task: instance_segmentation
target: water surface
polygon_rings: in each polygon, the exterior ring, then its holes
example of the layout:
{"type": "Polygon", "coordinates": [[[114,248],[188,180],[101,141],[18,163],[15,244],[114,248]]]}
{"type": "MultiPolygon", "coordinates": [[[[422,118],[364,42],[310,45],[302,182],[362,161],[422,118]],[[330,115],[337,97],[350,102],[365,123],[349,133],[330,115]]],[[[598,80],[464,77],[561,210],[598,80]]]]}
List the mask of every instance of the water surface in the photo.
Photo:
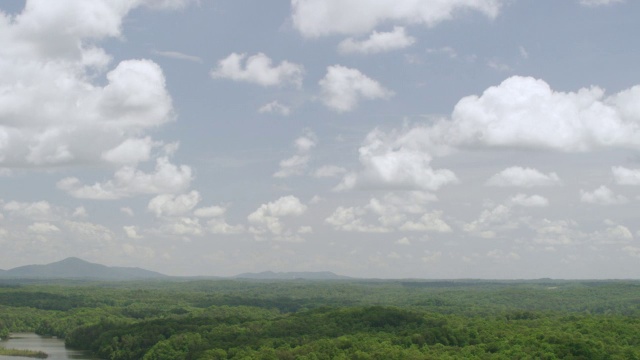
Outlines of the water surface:
{"type": "MultiPolygon", "coordinates": [[[[36,351],[43,351],[49,355],[48,360],[65,360],[72,359],[89,360],[94,359],[86,352],[75,350],[65,348],[64,341],[60,339],[48,337],[44,337],[30,333],[15,333],[17,334],[12,334],[10,339],[4,339],[0,341],[0,345],[6,348],[20,349],[24,349],[36,351]]],[[[4,356],[0,355],[0,360],[4,360],[33,359],[33,358],[22,357],[4,356]]]]}

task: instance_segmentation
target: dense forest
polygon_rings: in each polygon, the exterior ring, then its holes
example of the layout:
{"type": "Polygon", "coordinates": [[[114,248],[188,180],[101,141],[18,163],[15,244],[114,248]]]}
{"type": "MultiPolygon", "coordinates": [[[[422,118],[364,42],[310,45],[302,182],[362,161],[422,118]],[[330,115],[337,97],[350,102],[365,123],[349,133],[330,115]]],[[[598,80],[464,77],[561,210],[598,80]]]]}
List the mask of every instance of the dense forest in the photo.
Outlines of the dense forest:
{"type": "Polygon", "coordinates": [[[12,332],[33,332],[61,337],[69,347],[90,350],[103,359],[460,359],[640,359],[640,281],[561,281],[545,280],[521,282],[501,281],[390,281],[359,280],[321,281],[191,280],[175,281],[159,280],[140,282],[99,282],[66,281],[53,284],[4,281],[0,286],[0,338],[12,332]]]}

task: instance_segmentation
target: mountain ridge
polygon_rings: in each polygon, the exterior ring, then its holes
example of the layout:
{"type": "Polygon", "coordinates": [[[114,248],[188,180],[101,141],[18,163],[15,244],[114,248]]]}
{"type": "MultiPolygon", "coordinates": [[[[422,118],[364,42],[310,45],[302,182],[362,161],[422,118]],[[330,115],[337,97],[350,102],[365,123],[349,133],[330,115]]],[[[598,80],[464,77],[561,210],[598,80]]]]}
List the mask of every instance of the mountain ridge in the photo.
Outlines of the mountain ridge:
{"type": "Polygon", "coordinates": [[[6,270],[0,270],[0,277],[5,279],[9,278],[14,279],[84,279],[107,280],[125,280],[148,279],[154,279],[168,277],[166,275],[156,272],[135,267],[113,267],[90,262],[74,257],[70,257],[59,261],[47,264],[39,265],[26,265],[6,270]]]}

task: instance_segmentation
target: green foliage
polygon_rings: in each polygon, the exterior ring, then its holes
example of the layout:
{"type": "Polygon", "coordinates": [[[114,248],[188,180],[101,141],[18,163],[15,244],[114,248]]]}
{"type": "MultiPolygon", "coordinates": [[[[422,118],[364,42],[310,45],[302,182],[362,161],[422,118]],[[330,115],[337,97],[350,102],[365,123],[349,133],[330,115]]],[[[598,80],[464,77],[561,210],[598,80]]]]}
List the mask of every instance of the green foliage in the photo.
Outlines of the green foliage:
{"type": "Polygon", "coordinates": [[[28,284],[0,287],[0,338],[9,332],[30,331],[64,338],[68,346],[90,350],[103,359],[309,359],[636,359],[640,359],[640,287],[638,282],[581,282],[547,281],[528,282],[438,281],[276,281],[220,280],[220,281],[88,283],[28,284]]]}

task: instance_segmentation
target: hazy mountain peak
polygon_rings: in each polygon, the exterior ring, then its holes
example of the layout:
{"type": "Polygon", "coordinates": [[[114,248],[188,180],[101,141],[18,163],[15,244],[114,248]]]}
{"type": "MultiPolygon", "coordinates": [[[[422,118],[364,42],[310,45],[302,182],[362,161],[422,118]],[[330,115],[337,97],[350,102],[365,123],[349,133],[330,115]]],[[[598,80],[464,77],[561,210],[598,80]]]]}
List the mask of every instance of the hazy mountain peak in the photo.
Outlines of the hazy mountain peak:
{"type": "Polygon", "coordinates": [[[165,275],[155,272],[138,268],[128,267],[111,267],[86,261],[76,257],[70,257],[59,261],[43,265],[27,265],[18,267],[4,271],[0,271],[0,276],[7,278],[38,278],[61,279],[85,279],[108,280],[122,280],[143,279],[164,277],[165,275]]]}

